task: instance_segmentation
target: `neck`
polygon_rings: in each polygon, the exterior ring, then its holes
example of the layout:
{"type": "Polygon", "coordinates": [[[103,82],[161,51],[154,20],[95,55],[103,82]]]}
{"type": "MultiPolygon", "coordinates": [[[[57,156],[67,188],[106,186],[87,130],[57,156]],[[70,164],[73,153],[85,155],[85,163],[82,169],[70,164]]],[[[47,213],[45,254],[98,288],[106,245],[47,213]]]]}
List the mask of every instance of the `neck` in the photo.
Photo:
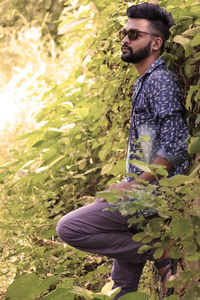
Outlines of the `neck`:
{"type": "Polygon", "coordinates": [[[150,56],[141,61],[135,64],[135,66],[140,76],[144,75],[144,74],[149,67],[151,66],[154,61],[158,59],[159,56],[150,56]]]}

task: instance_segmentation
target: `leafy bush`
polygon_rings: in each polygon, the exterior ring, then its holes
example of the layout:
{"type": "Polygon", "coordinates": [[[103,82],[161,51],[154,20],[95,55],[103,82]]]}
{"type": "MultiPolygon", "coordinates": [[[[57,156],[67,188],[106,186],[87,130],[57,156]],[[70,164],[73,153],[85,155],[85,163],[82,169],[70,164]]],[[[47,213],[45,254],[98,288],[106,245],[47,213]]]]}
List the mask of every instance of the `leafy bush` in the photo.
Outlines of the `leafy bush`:
{"type": "MultiPolygon", "coordinates": [[[[6,291],[6,299],[63,299],[74,299],[78,295],[88,299],[112,299],[109,285],[99,295],[97,289],[101,287],[99,277],[108,278],[107,260],[82,253],[57,241],[55,227],[58,220],[63,214],[92,200],[97,191],[101,191],[108,185],[124,177],[125,171],[125,158],[130,112],[132,87],[138,75],[133,66],[128,66],[120,60],[120,44],[117,33],[126,21],[125,13],[127,6],[133,4],[118,0],[104,1],[67,1],[60,18],[59,29],[63,53],[69,49],[69,56],[72,61],[70,74],[66,80],[56,84],[46,75],[47,89],[42,98],[44,108],[37,116],[37,121],[41,126],[21,137],[26,144],[25,151],[16,151],[12,160],[1,167],[1,181],[2,203],[1,230],[6,230],[3,240],[6,250],[2,252],[5,260],[13,262],[16,278],[6,291]],[[77,287],[81,285],[85,288],[77,287]]],[[[190,125],[190,134],[189,149],[191,156],[191,166],[186,175],[176,176],[172,179],[163,178],[153,196],[149,196],[150,187],[142,192],[143,202],[138,203],[140,210],[148,204],[158,209],[159,214],[162,218],[152,219],[134,239],[146,243],[156,237],[161,237],[161,243],[157,244],[156,257],[160,257],[172,238],[175,241],[171,251],[172,258],[178,259],[182,267],[179,271],[177,278],[168,284],[175,286],[182,299],[198,299],[200,292],[198,284],[199,276],[199,268],[188,262],[199,262],[200,242],[199,238],[200,226],[199,197],[200,185],[198,180],[199,172],[199,123],[200,119],[199,108],[199,57],[200,30],[199,17],[200,11],[198,3],[194,1],[171,0],[158,2],[172,12],[175,21],[170,41],[167,46],[167,51],[164,55],[168,66],[178,73],[184,85],[185,104],[188,111],[187,118],[190,125]]],[[[146,294],[140,292],[122,297],[122,299],[148,299],[146,294]]],[[[128,202],[124,202],[120,209],[123,214],[132,213],[134,209],[128,202]]],[[[62,65],[62,55],[58,55],[62,65]]],[[[148,250],[144,246],[140,251],[148,250]]],[[[168,299],[177,299],[176,295],[168,299]]],[[[134,217],[130,222],[135,222],[134,217]]]]}

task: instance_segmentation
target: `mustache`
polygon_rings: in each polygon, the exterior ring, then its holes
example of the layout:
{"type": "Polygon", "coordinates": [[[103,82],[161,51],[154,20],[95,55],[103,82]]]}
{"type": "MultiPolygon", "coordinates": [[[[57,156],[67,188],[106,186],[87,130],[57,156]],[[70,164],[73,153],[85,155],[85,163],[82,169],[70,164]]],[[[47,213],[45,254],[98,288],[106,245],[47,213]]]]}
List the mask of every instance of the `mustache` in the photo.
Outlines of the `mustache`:
{"type": "Polygon", "coordinates": [[[128,49],[128,50],[132,50],[132,48],[127,45],[123,45],[121,48],[121,50],[128,49]]]}

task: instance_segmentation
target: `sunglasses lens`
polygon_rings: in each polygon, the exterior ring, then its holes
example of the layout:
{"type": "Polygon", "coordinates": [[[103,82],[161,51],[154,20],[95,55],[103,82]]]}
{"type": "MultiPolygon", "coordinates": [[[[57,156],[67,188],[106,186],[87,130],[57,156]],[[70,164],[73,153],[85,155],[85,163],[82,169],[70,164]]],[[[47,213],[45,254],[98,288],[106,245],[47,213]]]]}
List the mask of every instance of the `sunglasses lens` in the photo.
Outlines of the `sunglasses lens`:
{"type": "Polygon", "coordinates": [[[129,40],[136,40],[138,36],[138,31],[133,29],[128,31],[127,31],[124,29],[120,31],[119,34],[119,38],[121,41],[126,37],[124,36],[128,35],[129,40]]]}
{"type": "Polygon", "coordinates": [[[124,29],[120,31],[119,34],[119,39],[122,41],[125,37],[127,35],[127,31],[124,29]]]}
{"type": "Polygon", "coordinates": [[[138,34],[137,30],[131,29],[133,30],[129,30],[128,35],[129,39],[132,40],[136,40],[138,36],[138,34]]]}

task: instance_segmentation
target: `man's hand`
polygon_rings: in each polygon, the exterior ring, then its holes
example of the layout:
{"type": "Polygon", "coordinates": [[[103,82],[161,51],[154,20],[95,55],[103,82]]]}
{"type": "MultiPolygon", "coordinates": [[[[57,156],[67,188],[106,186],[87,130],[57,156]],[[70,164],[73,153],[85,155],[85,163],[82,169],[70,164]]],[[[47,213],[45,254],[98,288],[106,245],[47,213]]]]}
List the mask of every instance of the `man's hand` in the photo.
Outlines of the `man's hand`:
{"type": "Polygon", "coordinates": [[[130,190],[131,188],[131,184],[130,182],[122,181],[120,182],[111,184],[106,191],[110,191],[114,189],[120,192],[125,192],[126,190],[130,190]]]}
{"type": "MultiPolygon", "coordinates": [[[[132,182],[128,182],[122,181],[120,182],[111,184],[106,191],[116,190],[118,191],[120,196],[121,196],[121,197],[123,201],[125,197],[126,199],[126,191],[129,192],[127,191],[133,190],[133,184],[132,182]]],[[[100,198],[100,202],[105,202],[106,200],[107,199],[100,198]]]]}
{"type": "MultiPolygon", "coordinates": [[[[114,189],[118,191],[122,194],[122,200],[126,199],[126,191],[130,191],[138,188],[134,187],[137,185],[141,185],[145,183],[140,182],[143,181],[147,183],[150,183],[157,179],[155,176],[150,173],[146,172],[143,172],[138,178],[131,181],[130,182],[122,181],[118,183],[111,184],[109,188],[105,191],[110,191],[114,189]]],[[[167,160],[166,159],[159,156],[157,156],[153,163],[153,164],[157,165],[156,164],[165,166],[166,170],[169,171],[173,168],[173,165],[167,160]]],[[[105,200],[107,199],[99,198],[101,202],[107,201],[105,200]]],[[[161,176],[156,176],[159,177],[161,176]]]]}

